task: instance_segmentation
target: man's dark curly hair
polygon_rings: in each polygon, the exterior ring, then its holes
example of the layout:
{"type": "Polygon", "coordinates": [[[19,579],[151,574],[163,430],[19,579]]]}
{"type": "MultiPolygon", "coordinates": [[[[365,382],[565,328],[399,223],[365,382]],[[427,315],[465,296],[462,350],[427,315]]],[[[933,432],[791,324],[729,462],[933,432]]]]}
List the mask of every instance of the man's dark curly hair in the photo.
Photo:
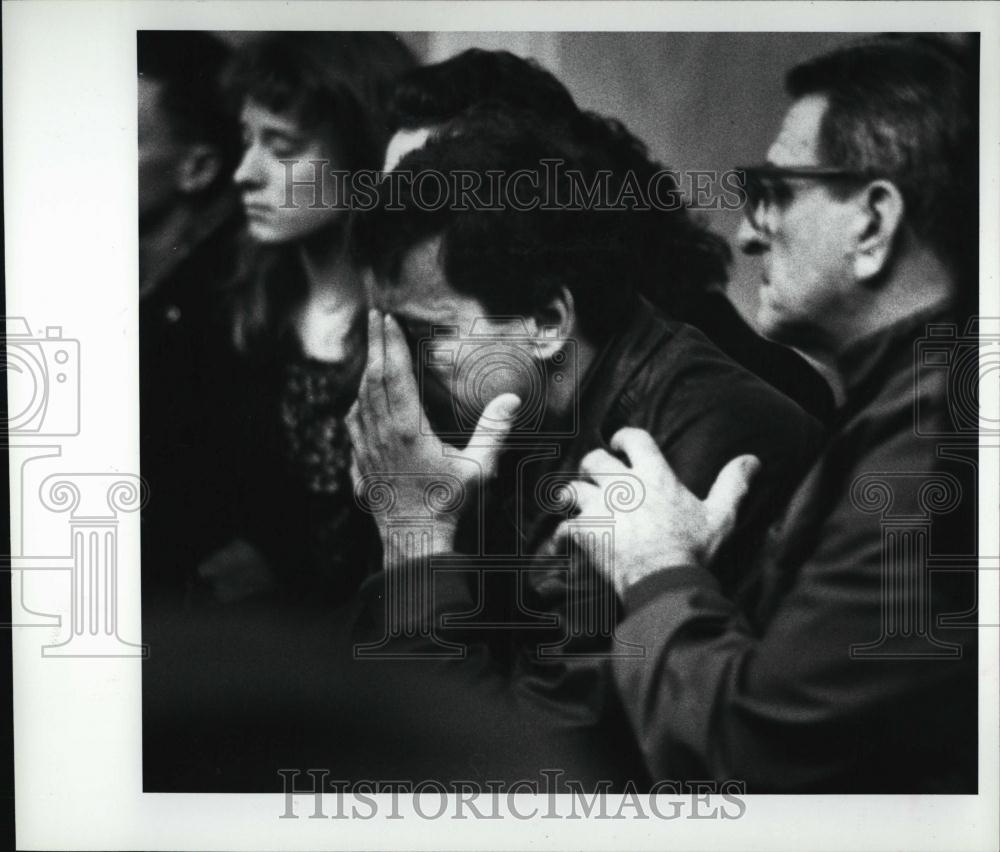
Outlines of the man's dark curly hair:
{"type": "Polygon", "coordinates": [[[446,123],[470,109],[491,104],[538,113],[553,122],[577,115],[579,110],[570,92],[557,78],[533,60],[521,58],[507,51],[472,48],[436,64],[415,68],[401,78],[389,102],[389,123],[393,130],[422,128],[446,123]]]}
{"type": "Polygon", "coordinates": [[[478,300],[490,314],[528,316],[546,305],[563,285],[572,293],[583,334],[598,341],[619,330],[632,311],[635,293],[652,294],[660,306],[678,308],[683,290],[724,276],[725,256],[714,239],[695,223],[683,207],[671,210],[602,209],[602,204],[544,206],[553,200],[573,197],[572,172],[588,183],[601,171],[610,171],[606,196],[616,198],[627,169],[636,169],[640,181],[657,171],[642,147],[620,124],[582,113],[569,122],[550,122],[534,111],[502,107],[494,102],[473,109],[439,127],[425,146],[407,154],[395,169],[397,176],[435,172],[447,176],[461,172],[478,176],[483,187],[490,186],[489,173],[528,174],[532,179],[509,183],[510,195],[494,210],[489,205],[463,204],[456,179],[438,182],[448,195],[429,210],[416,181],[387,179],[379,187],[377,204],[356,218],[354,246],[360,263],[371,266],[383,285],[393,286],[407,251],[425,240],[442,236],[441,264],[451,287],[478,300]]]}
{"type": "MultiPolygon", "coordinates": [[[[646,146],[619,122],[579,108],[562,82],[535,62],[507,52],[471,49],[438,64],[415,69],[403,76],[390,101],[389,124],[394,129],[432,128],[437,139],[425,154],[408,156],[397,168],[411,170],[464,168],[474,170],[534,168],[547,156],[561,158],[585,175],[611,172],[606,192],[614,198],[630,176],[642,188],[664,167],[650,158],[646,146]]],[[[594,326],[607,326],[617,314],[609,303],[633,291],[641,293],[667,314],[683,320],[687,303],[701,291],[713,286],[725,287],[730,253],[726,240],[711,232],[684,207],[675,181],[667,175],[659,181],[659,196],[677,198],[672,210],[546,211],[546,218],[507,211],[512,216],[493,216],[492,224],[479,236],[477,226],[486,222],[489,211],[454,216],[421,212],[416,205],[404,216],[390,217],[376,211],[359,224],[390,256],[372,255],[372,262],[387,272],[386,262],[422,240],[448,229],[449,258],[463,253],[462,240],[475,238],[476,246],[490,229],[521,230],[511,217],[518,214],[529,233],[548,234],[561,245],[535,248],[519,260],[521,274],[518,285],[496,284],[506,298],[521,293],[525,274],[535,280],[524,258],[565,258],[558,275],[574,277],[580,290],[583,277],[594,278],[599,272],[607,278],[608,299],[597,298],[603,287],[591,279],[585,289],[595,304],[594,326]],[[371,233],[377,221],[394,218],[396,232],[379,238],[371,233]]],[[[467,270],[454,259],[448,276],[454,287],[463,287],[456,275],[472,274],[472,256],[467,270]]],[[[505,231],[497,230],[497,247],[480,246],[475,255],[493,257],[502,247],[505,231]]],[[[498,304],[485,285],[476,292],[486,306],[498,304]]],[[[516,301],[523,310],[531,299],[516,301]]]]}

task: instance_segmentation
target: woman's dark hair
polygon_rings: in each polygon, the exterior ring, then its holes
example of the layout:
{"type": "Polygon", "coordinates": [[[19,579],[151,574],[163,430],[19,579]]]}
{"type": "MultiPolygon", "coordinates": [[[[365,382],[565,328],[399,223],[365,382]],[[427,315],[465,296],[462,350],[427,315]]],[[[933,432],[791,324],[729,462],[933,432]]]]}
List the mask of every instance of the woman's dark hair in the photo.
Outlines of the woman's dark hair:
{"type": "Polygon", "coordinates": [[[294,119],[304,132],[322,134],[331,147],[340,168],[351,171],[381,166],[383,153],[391,134],[386,117],[386,105],[399,77],[416,63],[413,54],[396,34],[385,32],[275,32],[252,40],[238,53],[228,80],[230,89],[241,100],[250,99],[271,111],[294,119]]]}
{"type": "MultiPolygon", "coordinates": [[[[380,168],[391,131],[386,118],[386,107],[397,78],[416,63],[413,54],[396,34],[385,32],[274,32],[252,39],[237,54],[226,83],[233,98],[241,102],[252,100],[270,111],[293,119],[303,131],[324,139],[337,168],[349,171],[380,168]]],[[[279,276],[276,270],[289,268],[282,247],[261,247],[248,241],[242,280],[244,289],[235,300],[234,339],[238,349],[246,352],[256,337],[281,335],[291,309],[305,297],[300,275],[279,276]]]]}

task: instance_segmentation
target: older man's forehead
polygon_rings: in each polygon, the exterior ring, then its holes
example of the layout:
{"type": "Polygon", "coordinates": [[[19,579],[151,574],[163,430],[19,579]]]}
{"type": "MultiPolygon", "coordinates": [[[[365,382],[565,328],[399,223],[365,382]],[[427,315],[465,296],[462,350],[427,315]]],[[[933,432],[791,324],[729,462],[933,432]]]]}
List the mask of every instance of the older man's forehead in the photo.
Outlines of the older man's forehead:
{"type": "Polygon", "coordinates": [[[768,151],[767,160],[772,163],[783,166],[802,165],[817,165],[821,163],[818,147],[820,125],[827,108],[827,98],[822,95],[809,95],[793,103],[786,114],[776,139],[768,151]]]}

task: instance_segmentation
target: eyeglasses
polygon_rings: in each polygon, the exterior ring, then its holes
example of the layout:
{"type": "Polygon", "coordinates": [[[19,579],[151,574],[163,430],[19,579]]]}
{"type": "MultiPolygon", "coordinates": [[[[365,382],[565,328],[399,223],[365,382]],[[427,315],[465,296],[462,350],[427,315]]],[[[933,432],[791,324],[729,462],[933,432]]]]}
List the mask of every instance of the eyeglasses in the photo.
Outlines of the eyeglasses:
{"type": "Polygon", "coordinates": [[[767,233],[767,218],[772,209],[788,204],[793,195],[792,183],[796,181],[820,181],[824,182],[865,181],[874,179],[875,175],[836,167],[820,166],[801,166],[785,167],[768,164],[753,166],[737,167],[737,171],[743,173],[746,198],[744,213],[752,227],[759,232],[767,233]]]}

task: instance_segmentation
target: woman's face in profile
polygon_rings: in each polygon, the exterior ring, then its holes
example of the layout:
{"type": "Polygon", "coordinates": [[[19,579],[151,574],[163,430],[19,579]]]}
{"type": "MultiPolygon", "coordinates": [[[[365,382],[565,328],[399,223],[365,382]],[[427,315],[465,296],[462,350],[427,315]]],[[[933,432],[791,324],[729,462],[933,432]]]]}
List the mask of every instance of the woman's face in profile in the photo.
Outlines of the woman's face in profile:
{"type": "Polygon", "coordinates": [[[331,170],[338,168],[325,141],[314,132],[304,132],[293,118],[272,111],[249,99],[244,105],[240,118],[243,143],[243,157],[234,175],[244,208],[251,237],[261,243],[280,244],[301,240],[338,221],[345,213],[341,196],[344,180],[331,176],[331,170]]]}

